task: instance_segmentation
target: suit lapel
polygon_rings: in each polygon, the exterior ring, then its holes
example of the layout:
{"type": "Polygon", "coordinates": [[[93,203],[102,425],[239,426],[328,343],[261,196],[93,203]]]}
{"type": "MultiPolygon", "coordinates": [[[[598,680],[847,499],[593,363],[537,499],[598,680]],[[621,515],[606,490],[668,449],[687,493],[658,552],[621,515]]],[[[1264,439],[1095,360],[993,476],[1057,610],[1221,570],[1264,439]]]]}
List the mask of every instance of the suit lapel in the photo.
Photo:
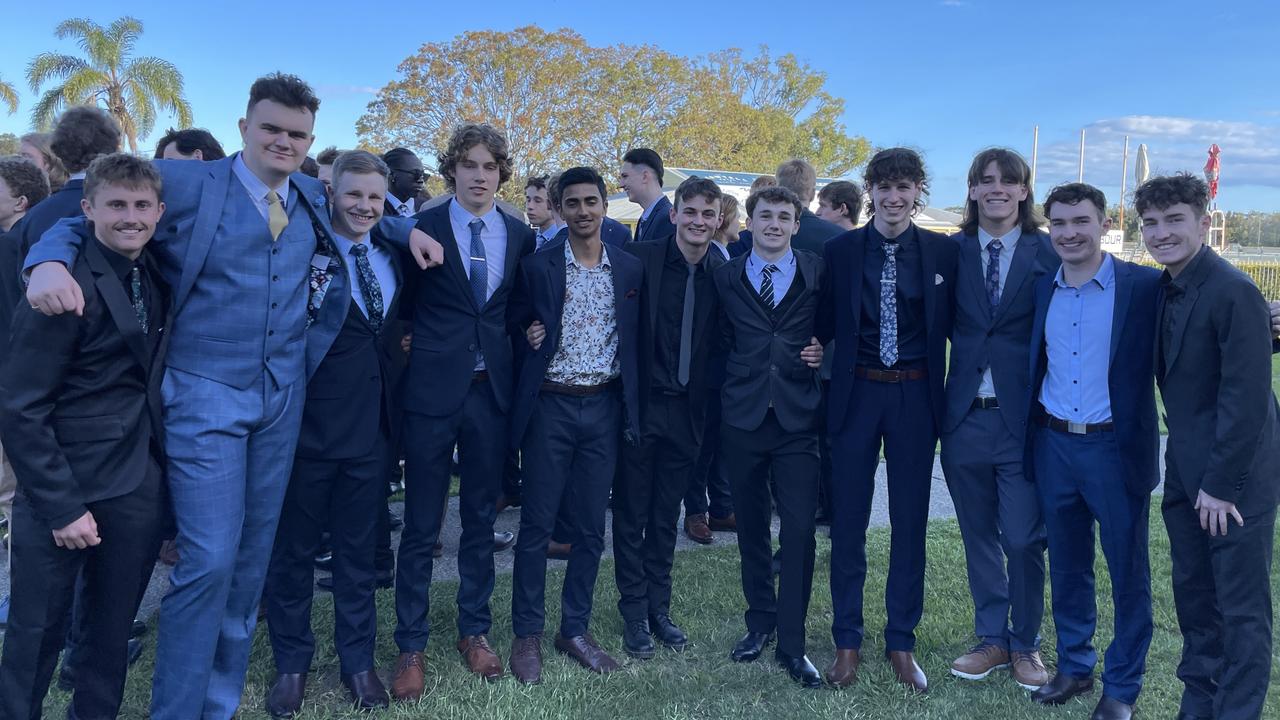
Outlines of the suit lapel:
{"type": "Polygon", "coordinates": [[[1115,278],[1115,296],[1109,354],[1108,371],[1114,361],[1122,336],[1125,320],[1128,316],[1128,312],[1132,291],[1132,285],[1129,268],[1127,264],[1113,257],[1112,259],[1115,278]]]}
{"type": "Polygon", "coordinates": [[[656,328],[662,280],[666,254],[669,249],[664,247],[661,252],[650,252],[645,255],[644,264],[644,273],[649,280],[650,290],[648,297],[648,319],[650,328],[656,328]]]}
{"type": "Polygon", "coordinates": [[[916,233],[917,242],[920,248],[921,256],[922,280],[924,289],[925,309],[925,327],[926,335],[932,331],[935,311],[938,284],[936,280],[936,264],[935,249],[933,243],[926,240],[916,226],[911,229],[916,233]]]}
{"type": "Polygon", "coordinates": [[[771,320],[764,310],[755,296],[747,271],[747,260],[751,254],[740,256],[741,260],[739,270],[733,274],[734,279],[733,288],[740,298],[759,318],[767,326],[771,324],[771,320]]]}
{"type": "Polygon", "coordinates": [[[1007,311],[1030,273],[1038,248],[1039,240],[1037,236],[1031,235],[1025,235],[1018,240],[1008,275],[1005,279],[1004,288],[992,321],[998,321],[1007,311]]]}
{"type": "Polygon", "coordinates": [[[797,307],[802,304],[804,296],[816,290],[816,279],[813,275],[811,266],[808,262],[808,256],[792,251],[796,261],[796,271],[798,276],[803,279],[805,285],[802,295],[795,298],[777,324],[781,325],[788,320],[797,307]]]}
{"type": "MultiPolygon", "coordinates": [[[[701,302],[695,302],[695,312],[692,332],[694,336],[693,341],[695,345],[704,334],[709,340],[711,335],[703,332],[711,320],[711,314],[713,307],[714,288],[709,292],[705,293],[701,302]]],[[[707,273],[707,282],[713,285],[712,274],[720,264],[715,248],[708,248],[708,255],[704,258],[702,272],[707,273]]]]}
{"type": "Polygon", "coordinates": [[[179,307],[183,304],[204,264],[211,247],[214,235],[220,223],[228,193],[239,188],[231,188],[230,183],[234,180],[232,170],[234,156],[208,164],[208,174],[204,176],[201,191],[201,198],[183,264],[180,281],[175,291],[175,306],[179,307]]]}
{"type": "Polygon", "coordinates": [[[450,275],[454,278],[460,290],[472,307],[477,310],[466,272],[463,266],[459,249],[449,213],[449,201],[436,206],[427,211],[431,230],[430,234],[438,240],[443,246],[445,258],[445,266],[450,275]]]}
{"type": "Polygon", "coordinates": [[[985,282],[979,280],[985,277],[981,256],[980,241],[976,236],[964,235],[962,239],[960,250],[962,276],[956,280],[969,294],[974,307],[980,308],[981,313],[989,322],[992,316],[989,299],[985,292],[985,282]]]}
{"type": "Polygon", "coordinates": [[[528,227],[516,219],[500,211],[505,223],[507,239],[504,261],[504,272],[502,284],[510,287],[514,282],[514,277],[518,270],[518,265],[522,248],[521,237],[523,233],[528,227]]]}
{"type": "Polygon", "coordinates": [[[853,334],[856,336],[860,331],[861,309],[861,289],[863,278],[865,256],[869,222],[853,236],[854,242],[848,244],[850,256],[850,291],[849,296],[854,324],[853,334]]]}
{"type": "Polygon", "coordinates": [[[107,260],[102,254],[94,241],[90,241],[85,247],[90,268],[95,277],[95,285],[110,315],[134,357],[145,372],[149,373],[151,364],[146,348],[145,340],[134,307],[126,295],[122,284],[107,260]]]}

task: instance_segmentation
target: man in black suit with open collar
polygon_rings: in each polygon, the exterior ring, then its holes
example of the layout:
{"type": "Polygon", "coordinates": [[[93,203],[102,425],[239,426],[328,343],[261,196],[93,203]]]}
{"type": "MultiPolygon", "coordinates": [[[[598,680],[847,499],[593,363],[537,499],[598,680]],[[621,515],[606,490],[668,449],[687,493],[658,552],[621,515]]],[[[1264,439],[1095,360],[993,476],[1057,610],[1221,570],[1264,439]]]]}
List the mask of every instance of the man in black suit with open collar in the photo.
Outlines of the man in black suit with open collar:
{"type": "Polygon", "coordinates": [[[648,148],[636,148],[627,152],[624,156],[620,172],[620,185],[630,201],[642,207],[642,214],[635,227],[634,241],[641,242],[662,239],[674,234],[675,228],[670,216],[671,204],[663,192],[664,169],[662,160],[656,151],[648,148]]]}
{"type": "Polygon", "coordinates": [[[400,333],[395,322],[405,286],[400,252],[382,237],[376,226],[383,214],[389,170],[378,157],[360,150],[341,154],[334,164],[332,182],[333,245],[318,254],[330,258],[326,268],[313,267],[313,307],[318,307],[330,273],[346,273],[350,280],[345,323],[307,384],[307,397],[292,474],[283,505],[270,565],[265,601],[277,675],[265,703],[272,717],[290,717],[299,711],[315,648],[311,627],[313,560],[323,530],[329,529],[332,552],[335,644],[341,667],[340,678],[359,708],[387,707],[387,692],[373,667],[377,617],[375,602],[375,550],[381,525],[379,515],[385,505],[385,480],[399,423],[399,381],[404,365],[400,333]]]}
{"type": "Polygon", "coordinates": [[[915,631],[924,609],[925,544],[935,447],[944,410],[943,393],[946,346],[952,323],[952,296],[959,248],[951,238],[916,227],[911,218],[924,206],[928,183],[923,160],[911,149],[891,148],[875,154],[863,174],[873,213],[871,221],[826,243],[831,294],[823,309],[832,315],[817,337],[837,339],[828,400],[828,431],[833,455],[831,588],[836,659],[825,675],[829,683],[842,687],[854,681],[863,641],[863,593],[866,576],[866,535],[882,445],[887,469],[892,547],[886,594],[887,623],[884,631],[886,650],[898,681],[916,692],[927,692],[927,678],[914,659],[915,631]]]}
{"type": "Polygon", "coordinates": [[[823,260],[812,253],[790,249],[803,204],[786,188],[772,187],[757,192],[746,200],[750,226],[761,237],[752,251],[719,267],[713,276],[721,305],[720,327],[728,347],[722,395],[721,455],[733,489],[748,631],[730,652],[733,662],[756,661],[777,631],[776,661],[804,688],[821,687],[821,676],[805,655],[805,622],[811,589],[816,545],[814,536],[819,476],[817,433],[822,394],[819,375],[823,352],[814,335],[825,282],[823,260]],[[777,510],[780,520],[780,576],[775,594],[771,555],[772,481],[777,483],[777,510]]]}
{"type": "Polygon", "coordinates": [[[167,512],[160,389],[167,343],[168,290],[145,249],[163,212],[160,175],[148,161],[124,154],[104,156],[89,167],[82,207],[91,224],[80,227],[83,250],[71,271],[85,298],[84,313],[49,316],[23,307],[14,318],[13,337],[21,352],[11,354],[3,372],[3,410],[0,427],[18,478],[19,492],[14,509],[11,573],[16,588],[0,668],[0,716],[17,718],[38,717],[61,648],[78,577],[82,577],[85,631],[82,649],[91,660],[78,668],[69,717],[115,717],[119,710],[127,667],[127,647],[133,621],[156,559],[167,512]]]}
{"type": "Polygon", "coordinates": [[[1204,245],[1210,223],[1207,185],[1191,174],[1152,178],[1136,191],[1135,203],[1147,249],[1164,267],[1155,364],[1169,429],[1162,510],[1170,540],[1174,602],[1184,642],[1177,675],[1184,685],[1178,719],[1244,720],[1262,717],[1272,662],[1271,558],[1280,480],[1280,408],[1271,389],[1273,345],[1266,302],[1252,280],[1204,245]]]}
{"type": "Polygon", "coordinates": [[[392,693],[397,700],[417,700],[426,688],[422,654],[428,640],[428,593],[433,567],[432,549],[439,534],[450,483],[450,461],[456,443],[461,461],[459,503],[462,532],[459,548],[458,647],[470,671],[490,680],[503,675],[502,663],[487,642],[491,619],[489,600],[495,582],[493,531],[507,445],[506,428],[514,383],[511,340],[507,328],[507,303],[520,258],[533,251],[534,235],[523,221],[499,211],[493,199],[500,185],[510,179],[513,169],[506,138],[489,125],[460,125],[439,160],[439,170],[455,193],[453,198],[417,214],[418,227],[441,242],[445,251],[444,267],[414,277],[412,346],[404,393],[406,469],[405,524],[399,552],[396,586],[397,628],[394,636],[400,652],[393,674],[392,693]]]}
{"type": "Polygon", "coordinates": [[[671,576],[681,501],[698,456],[707,410],[709,360],[718,341],[717,324],[719,308],[711,273],[725,261],[718,253],[708,251],[710,241],[720,221],[721,189],[710,179],[690,177],[675,192],[675,235],[659,241],[629,243],[626,250],[640,259],[644,269],[644,322],[640,355],[641,419],[637,445],[624,445],[613,499],[613,542],[620,611],[624,621],[624,649],[630,656],[646,659],[655,654],[651,633],[665,646],[682,651],[688,636],[671,620],[671,576]]]}
{"type": "Polygon", "coordinates": [[[568,244],[553,243],[520,262],[518,285],[509,306],[512,329],[525,332],[527,343],[520,346],[520,371],[511,416],[511,441],[521,447],[526,479],[513,576],[512,621],[515,638],[510,659],[512,674],[525,684],[541,681],[541,638],[545,624],[546,551],[562,500],[570,504],[572,543],[561,596],[561,620],[554,647],[594,673],[608,673],[621,667],[592,638],[589,627],[594,587],[604,543],[605,516],[621,439],[634,444],[640,423],[640,344],[642,264],[623,250],[605,248],[599,230],[607,205],[604,181],[593,168],[579,167],[567,170],[558,178],[557,201],[571,232],[568,244]]]}

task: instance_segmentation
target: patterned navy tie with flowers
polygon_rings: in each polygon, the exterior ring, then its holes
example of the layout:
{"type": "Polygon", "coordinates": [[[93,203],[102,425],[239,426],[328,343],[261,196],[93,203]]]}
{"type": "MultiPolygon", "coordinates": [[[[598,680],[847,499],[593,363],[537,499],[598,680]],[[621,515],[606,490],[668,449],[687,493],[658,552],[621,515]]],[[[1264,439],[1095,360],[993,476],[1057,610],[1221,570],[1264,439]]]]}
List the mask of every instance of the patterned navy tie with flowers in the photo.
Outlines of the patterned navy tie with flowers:
{"type": "Polygon", "coordinates": [[[380,333],[384,320],[384,312],[382,291],[368,259],[368,246],[363,243],[357,243],[352,246],[351,252],[355,257],[360,291],[366,307],[368,319],[375,332],[380,333]]]}
{"type": "Polygon", "coordinates": [[[891,241],[883,243],[885,256],[880,285],[880,360],[885,367],[892,367],[897,363],[899,355],[898,348],[898,324],[896,294],[896,283],[897,277],[896,254],[900,244],[891,241]]]}
{"type": "Polygon", "coordinates": [[[999,238],[993,240],[987,245],[988,257],[988,262],[986,276],[986,288],[992,310],[994,311],[1000,302],[1000,255],[1003,246],[999,238]]]}

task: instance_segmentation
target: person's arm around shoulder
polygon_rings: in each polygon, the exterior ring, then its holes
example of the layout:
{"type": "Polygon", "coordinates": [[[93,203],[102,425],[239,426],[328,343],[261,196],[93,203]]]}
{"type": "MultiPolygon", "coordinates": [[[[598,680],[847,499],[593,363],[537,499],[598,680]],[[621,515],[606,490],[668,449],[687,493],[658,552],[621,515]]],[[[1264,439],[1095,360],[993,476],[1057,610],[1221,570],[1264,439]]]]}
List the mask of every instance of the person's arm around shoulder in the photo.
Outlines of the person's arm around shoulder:
{"type": "Polygon", "coordinates": [[[26,297],[31,307],[47,315],[54,315],[71,312],[81,316],[84,306],[84,295],[68,269],[76,260],[88,231],[87,220],[83,217],[61,219],[42,235],[40,240],[29,251],[23,265],[23,275],[29,275],[26,297]]]}
{"type": "Polygon", "coordinates": [[[379,231],[391,243],[402,250],[406,250],[422,270],[442,265],[444,260],[443,246],[424,231],[417,227],[418,221],[413,218],[393,217],[384,215],[377,227],[379,231]]]}
{"type": "Polygon", "coordinates": [[[13,322],[11,355],[0,376],[0,384],[4,389],[0,403],[0,423],[9,457],[25,497],[30,501],[37,516],[47,522],[59,547],[82,549],[99,543],[96,522],[81,499],[75,478],[55,433],[52,414],[63,388],[64,381],[78,353],[85,320],[69,313],[47,316],[33,309],[18,307],[13,322]]]}

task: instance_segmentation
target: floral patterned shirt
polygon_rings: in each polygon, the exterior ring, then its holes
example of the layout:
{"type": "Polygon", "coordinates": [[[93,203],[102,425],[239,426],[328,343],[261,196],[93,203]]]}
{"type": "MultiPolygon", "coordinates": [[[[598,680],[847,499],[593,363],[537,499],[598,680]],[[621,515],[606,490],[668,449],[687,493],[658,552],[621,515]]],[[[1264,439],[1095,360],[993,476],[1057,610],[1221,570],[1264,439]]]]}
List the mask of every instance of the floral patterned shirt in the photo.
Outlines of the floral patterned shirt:
{"type": "Polygon", "coordinates": [[[601,262],[594,268],[582,267],[574,257],[570,243],[565,242],[566,287],[562,313],[560,342],[544,376],[547,381],[570,385],[587,386],[603,384],[617,378],[620,374],[613,274],[607,247],[602,245],[601,262]]]}

